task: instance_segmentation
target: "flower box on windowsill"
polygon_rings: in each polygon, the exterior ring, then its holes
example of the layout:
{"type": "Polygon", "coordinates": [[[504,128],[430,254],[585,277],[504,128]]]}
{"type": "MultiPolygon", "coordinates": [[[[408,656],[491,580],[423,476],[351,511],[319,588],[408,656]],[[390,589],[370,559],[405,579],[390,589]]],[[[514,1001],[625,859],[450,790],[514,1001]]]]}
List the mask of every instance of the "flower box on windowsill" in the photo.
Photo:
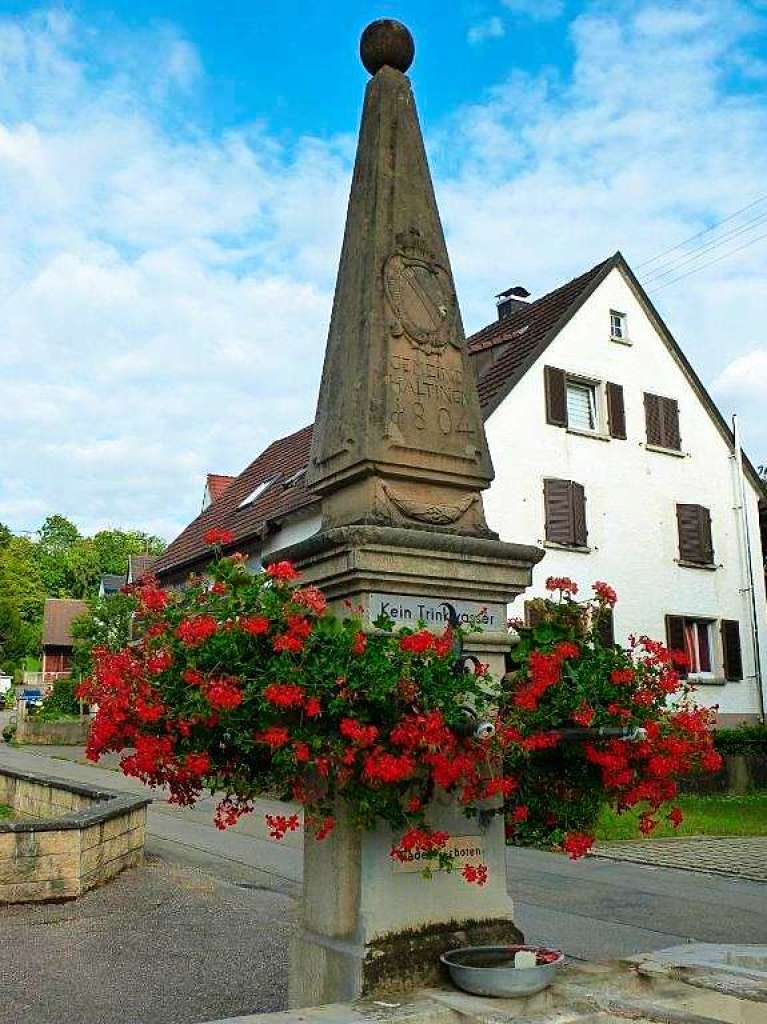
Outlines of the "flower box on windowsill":
{"type": "Polygon", "coordinates": [[[720,566],[714,563],[701,563],[680,559],[676,559],[677,564],[681,567],[699,569],[710,571],[716,571],[720,566]]]}

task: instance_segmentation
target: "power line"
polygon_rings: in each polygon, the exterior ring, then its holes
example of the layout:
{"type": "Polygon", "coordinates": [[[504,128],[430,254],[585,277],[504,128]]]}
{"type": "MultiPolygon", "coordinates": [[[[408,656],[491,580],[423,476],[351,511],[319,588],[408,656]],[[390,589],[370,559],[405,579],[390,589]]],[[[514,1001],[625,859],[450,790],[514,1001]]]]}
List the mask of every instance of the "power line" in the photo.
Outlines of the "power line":
{"type": "Polygon", "coordinates": [[[744,225],[729,230],[709,244],[699,247],[686,254],[680,256],[652,270],[645,279],[645,283],[659,280],[663,277],[674,272],[690,262],[695,262],[706,253],[714,250],[744,233],[752,230],[757,226],[767,221],[767,211],[750,220],[744,225]]]}
{"type": "Polygon", "coordinates": [[[654,289],[654,292],[656,292],[716,263],[749,247],[759,241],[767,238],[767,231],[765,233],[709,261],[678,276],[654,289]]]}
{"type": "Polygon", "coordinates": [[[655,262],[664,256],[681,248],[698,238],[715,230],[767,199],[767,192],[750,203],[736,211],[732,214],[711,226],[698,232],[697,233],[641,263],[637,265],[636,269],[640,269],[643,267],[655,262]]]}

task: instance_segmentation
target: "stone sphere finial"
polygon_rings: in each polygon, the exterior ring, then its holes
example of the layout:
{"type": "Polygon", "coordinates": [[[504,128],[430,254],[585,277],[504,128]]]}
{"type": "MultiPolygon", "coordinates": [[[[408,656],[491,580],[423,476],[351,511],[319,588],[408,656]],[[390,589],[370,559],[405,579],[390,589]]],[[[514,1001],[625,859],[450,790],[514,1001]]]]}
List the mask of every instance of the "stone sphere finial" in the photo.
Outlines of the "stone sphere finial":
{"type": "Polygon", "coordinates": [[[363,64],[370,74],[374,75],[384,66],[392,67],[401,72],[406,72],[412,63],[415,52],[414,40],[408,28],[400,22],[393,19],[379,19],[369,24],[363,32],[360,42],[360,55],[363,64]]]}

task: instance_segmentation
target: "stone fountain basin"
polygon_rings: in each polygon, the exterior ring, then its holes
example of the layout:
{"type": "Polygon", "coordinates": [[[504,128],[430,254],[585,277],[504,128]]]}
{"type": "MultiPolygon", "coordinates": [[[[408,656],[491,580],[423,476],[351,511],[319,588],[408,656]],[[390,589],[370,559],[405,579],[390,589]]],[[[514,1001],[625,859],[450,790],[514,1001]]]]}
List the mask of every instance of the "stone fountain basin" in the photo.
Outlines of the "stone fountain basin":
{"type": "Polygon", "coordinates": [[[441,962],[446,966],[455,985],[462,990],[477,995],[502,998],[534,995],[551,985],[565,958],[561,951],[526,945],[500,945],[464,947],[448,951],[440,957],[441,962]],[[534,966],[518,968],[514,964],[515,953],[525,950],[535,953],[540,961],[534,966]]]}

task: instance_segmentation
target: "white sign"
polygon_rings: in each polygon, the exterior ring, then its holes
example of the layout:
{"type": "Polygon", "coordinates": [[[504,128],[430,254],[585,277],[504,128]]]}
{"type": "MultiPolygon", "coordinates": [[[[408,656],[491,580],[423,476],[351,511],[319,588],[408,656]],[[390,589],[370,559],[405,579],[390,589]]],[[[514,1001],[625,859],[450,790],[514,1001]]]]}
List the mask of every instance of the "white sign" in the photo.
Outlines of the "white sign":
{"type": "MultiPolygon", "coordinates": [[[[448,625],[449,619],[449,612],[440,599],[431,597],[415,597],[411,595],[400,595],[371,593],[368,600],[368,615],[371,623],[382,615],[387,616],[397,625],[417,626],[419,621],[431,628],[441,629],[448,625]]],[[[467,601],[449,601],[457,613],[462,626],[471,626],[478,627],[483,631],[506,632],[506,606],[499,604],[483,604],[467,601]]]]}
{"type": "MultiPolygon", "coordinates": [[[[483,836],[456,836],[450,838],[443,849],[453,859],[454,869],[460,870],[466,864],[476,865],[484,861],[485,848],[483,836]]],[[[438,862],[436,858],[425,856],[418,852],[413,853],[407,852],[404,862],[393,858],[393,869],[394,873],[411,872],[421,872],[425,869],[438,870],[438,862]]]]}

